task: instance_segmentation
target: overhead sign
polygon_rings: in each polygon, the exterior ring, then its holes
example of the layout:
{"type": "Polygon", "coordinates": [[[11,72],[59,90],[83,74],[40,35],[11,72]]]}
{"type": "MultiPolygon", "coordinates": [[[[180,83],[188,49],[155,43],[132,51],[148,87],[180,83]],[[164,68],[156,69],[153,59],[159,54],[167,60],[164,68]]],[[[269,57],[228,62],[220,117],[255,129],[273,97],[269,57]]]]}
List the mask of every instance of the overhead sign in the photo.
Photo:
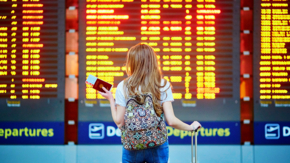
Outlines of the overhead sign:
{"type": "Polygon", "coordinates": [[[65,1],[61,0],[0,0],[0,109],[0,121],[64,121],[64,116],[65,62],[65,1]]]}
{"type": "Polygon", "coordinates": [[[0,144],[64,144],[64,123],[62,122],[0,122],[0,144]]]}
{"type": "Polygon", "coordinates": [[[196,1],[190,0],[183,1],[179,0],[150,1],[116,0],[79,0],[79,32],[79,54],[79,79],[79,121],[112,121],[111,114],[108,110],[109,102],[90,86],[85,84],[86,78],[90,75],[96,76],[105,81],[113,84],[112,93],[114,95],[118,84],[127,77],[124,66],[128,50],[133,46],[139,43],[150,45],[156,53],[159,61],[163,76],[173,86],[173,97],[176,101],[172,104],[176,111],[177,116],[184,121],[189,121],[193,119],[200,121],[240,121],[240,66],[239,62],[240,54],[240,5],[239,0],[200,0],[196,1]]]}
{"type": "MultiPolygon", "coordinates": [[[[117,127],[114,122],[79,122],[78,135],[78,143],[81,144],[121,144],[121,131],[117,127]]],[[[201,122],[203,127],[198,131],[198,143],[201,144],[240,144],[240,122],[201,122]]],[[[180,130],[167,126],[168,135],[169,143],[172,144],[190,144],[191,140],[191,131],[184,131],[180,130]]]]}
{"type": "Polygon", "coordinates": [[[255,122],[254,125],[254,143],[257,144],[290,144],[290,122],[255,122]]]}
{"type": "Polygon", "coordinates": [[[289,121],[290,108],[289,110],[290,102],[290,91],[289,86],[290,82],[289,78],[290,70],[290,58],[289,54],[290,42],[289,24],[290,18],[289,6],[289,1],[274,1],[254,0],[253,19],[253,48],[253,72],[253,76],[254,110],[253,114],[255,122],[256,121],[262,122],[289,121]]]}

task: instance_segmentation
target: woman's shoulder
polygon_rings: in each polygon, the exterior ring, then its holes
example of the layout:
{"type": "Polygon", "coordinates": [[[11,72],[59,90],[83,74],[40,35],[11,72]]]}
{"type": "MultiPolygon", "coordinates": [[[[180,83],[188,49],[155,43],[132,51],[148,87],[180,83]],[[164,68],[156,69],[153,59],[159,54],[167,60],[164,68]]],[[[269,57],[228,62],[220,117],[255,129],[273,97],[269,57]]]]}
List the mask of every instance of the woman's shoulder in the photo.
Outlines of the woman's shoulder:
{"type": "Polygon", "coordinates": [[[162,85],[166,82],[168,82],[166,79],[162,78],[161,81],[161,85],[162,85]]]}
{"type": "Polygon", "coordinates": [[[162,91],[169,89],[167,88],[170,87],[171,83],[170,85],[170,82],[165,79],[161,79],[161,86],[165,86],[161,88],[161,92],[162,91]],[[166,81],[166,86],[165,84],[166,81]]]}
{"type": "Polygon", "coordinates": [[[164,85],[166,81],[166,86],[171,84],[170,83],[168,80],[167,80],[163,78],[161,80],[161,85],[164,85]]]}
{"type": "Polygon", "coordinates": [[[122,89],[124,84],[124,80],[122,80],[122,81],[118,83],[117,88],[118,89],[122,89]]]}

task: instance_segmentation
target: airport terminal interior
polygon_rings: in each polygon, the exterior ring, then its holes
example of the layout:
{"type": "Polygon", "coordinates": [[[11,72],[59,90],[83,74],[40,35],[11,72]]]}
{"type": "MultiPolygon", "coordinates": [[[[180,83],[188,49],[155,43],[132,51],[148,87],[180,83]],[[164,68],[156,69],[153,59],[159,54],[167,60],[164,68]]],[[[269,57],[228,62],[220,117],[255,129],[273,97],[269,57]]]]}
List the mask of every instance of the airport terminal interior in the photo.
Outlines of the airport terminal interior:
{"type": "Polygon", "coordinates": [[[290,163],[290,51],[290,0],[0,0],[0,163],[122,163],[122,154],[123,146],[121,140],[125,134],[117,126],[112,118],[111,103],[96,90],[94,81],[105,81],[111,86],[110,91],[115,98],[118,84],[127,78],[129,70],[126,66],[127,54],[130,48],[137,44],[146,44],[153,48],[158,60],[158,65],[164,79],[170,83],[173,99],[172,104],[175,116],[187,124],[197,121],[203,126],[195,132],[181,130],[166,124],[169,152],[168,163],[290,163]],[[90,74],[94,80],[92,84],[88,82],[90,74]]]}

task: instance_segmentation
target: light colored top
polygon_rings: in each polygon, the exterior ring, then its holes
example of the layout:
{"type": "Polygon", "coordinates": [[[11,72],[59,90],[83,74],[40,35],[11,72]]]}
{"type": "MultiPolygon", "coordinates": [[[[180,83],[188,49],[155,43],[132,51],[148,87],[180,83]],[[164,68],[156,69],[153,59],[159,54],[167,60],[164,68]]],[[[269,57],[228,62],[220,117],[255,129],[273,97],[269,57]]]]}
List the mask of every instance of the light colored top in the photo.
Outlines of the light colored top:
{"type": "MultiPolygon", "coordinates": [[[[118,85],[116,91],[115,97],[116,103],[117,104],[121,106],[126,106],[126,102],[127,102],[125,98],[124,90],[123,89],[124,81],[121,81],[118,85]]],[[[162,103],[168,101],[172,102],[174,101],[172,92],[171,88],[169,88],[165,93],[165,90],[169,87],[170,87],[170,83],[168,82],[167,82],[166,86],[160,89],[161,93],[161,99],[160,103],[162,106],[162,103]]],[[[162,79],[161,84],[162,86],[164,83],[164,79],[162,79]]]]}

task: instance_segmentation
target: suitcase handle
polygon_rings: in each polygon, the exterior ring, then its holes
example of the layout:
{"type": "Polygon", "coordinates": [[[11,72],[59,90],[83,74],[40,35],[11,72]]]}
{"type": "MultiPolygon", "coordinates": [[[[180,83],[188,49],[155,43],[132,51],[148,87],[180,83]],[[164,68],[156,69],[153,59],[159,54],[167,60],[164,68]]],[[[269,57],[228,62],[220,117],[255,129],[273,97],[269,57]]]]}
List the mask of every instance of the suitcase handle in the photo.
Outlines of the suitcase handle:
{"type": "Polygon", "coordinates": [[[191,162],[193,163],[197,163],[197,131],[200,127],[194,131],[195,139],[195,162],[193,162],[193,130],[191,133],[191,162]]]}

